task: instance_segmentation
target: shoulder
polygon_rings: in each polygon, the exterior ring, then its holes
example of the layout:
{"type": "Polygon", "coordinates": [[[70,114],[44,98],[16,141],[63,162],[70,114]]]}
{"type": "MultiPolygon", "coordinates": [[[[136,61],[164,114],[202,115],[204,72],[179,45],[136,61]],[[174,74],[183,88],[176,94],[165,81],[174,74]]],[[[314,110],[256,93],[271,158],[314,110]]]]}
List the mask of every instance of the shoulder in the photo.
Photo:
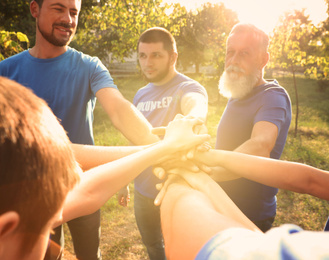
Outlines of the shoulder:
{"type": "Polygon", "coordinates": [[[206,89],[197,81],[183,74],[179,73],[177,76],[177,86],[181,89],[182,89],[184,93],[193,92],[199,93],[205,96],[206,97],[208,96],[207,93],[206,89]]]}
{"type": "Polygon", "coordinates": [[[265,103],[270,102],[283,102],[288,104],[292,103],[291,102],[288,92],[287,93],[286,89],[279,85],[277,81],[273,81],[275,82],[270,82],[266,84],[262,87],[263,89],[263,93],[262,98],[265,103]]]}
{"type": "Polygon", "coordinates": [[[69,47],[67,51],[67,56],[71,58],[79,59],[86,63],[102,63],[100,59],[98,57],[89,55],[77,50],[73,48],[69,47]]]}
{"type": "Polygon", "coordinates": [[[68,58],[75,61],[75,62],[87,67],[88,67],[93,70],[104,70],[109,71],[99,58],[95,56],[91,56],[75,49],[69,47],[67,53],[67,58],[68,58]]]}
{"type": "Polygon", "coordinates": [[[139,100],[137,99],[141,98],[145,96],[147,96],[151,93],[154,94],[156,93],[156,89],[152,83],[148,83],[148,84],[143,87],[142,87],[139,89],[137,91],[134,97],[134,100],[139,100]]]}
{"type": "Polygon", "coordinates": [[[11,63],[21,59],[25,58],[25,57],[28,52],[28,50],[26,50],[24,51],[9,57],[4,60],[3,59],[0,63],[1,64],[11,63]]]}
{"type": "Polygon", "coordinates": [[[289,96],[289,95],[285,88],[280,85],[279,84],[277,80],[271,80],[273,81],[268,81],[263,87],[265,93],[271,93],[275,94],[275,93],[284,95],[289,96]]]}

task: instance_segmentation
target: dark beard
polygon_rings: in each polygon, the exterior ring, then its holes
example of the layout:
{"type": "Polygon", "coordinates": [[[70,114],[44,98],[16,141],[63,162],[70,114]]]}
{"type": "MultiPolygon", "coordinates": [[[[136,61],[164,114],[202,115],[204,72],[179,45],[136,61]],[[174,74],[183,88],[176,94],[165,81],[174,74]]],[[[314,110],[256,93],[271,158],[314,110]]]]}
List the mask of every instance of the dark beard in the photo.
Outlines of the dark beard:
{"type": "MultiPolygon", "coordinates": [[[[75,33],[72,33],[68,40],[60,39],[58,39],[54,36],[53,31],[50,33],[49,34],[41,30],[38,22],[37,21],[37,26],[39,31],[44,38],[50,43],[55,46],[59,47],[63,47],[68,45],[71,41],[72,39],[72,35],[75,33]]],[[[65,28],[71,28],[71,26],[63,23],[59,24],[55,24],[52,26],[59,25],[65,28]]]]}
{"type": "Polygon", "coordinates": [[[151,79],[146,76],[143,72],[142,70],[141,72],[143,77],[145,81],[146,81],[150,83],[159,82],[163,80],[168,74],[170,69],[170,61],[168,61],[165,71],[164,71],[154,78],[151,78],[151,79]]]}

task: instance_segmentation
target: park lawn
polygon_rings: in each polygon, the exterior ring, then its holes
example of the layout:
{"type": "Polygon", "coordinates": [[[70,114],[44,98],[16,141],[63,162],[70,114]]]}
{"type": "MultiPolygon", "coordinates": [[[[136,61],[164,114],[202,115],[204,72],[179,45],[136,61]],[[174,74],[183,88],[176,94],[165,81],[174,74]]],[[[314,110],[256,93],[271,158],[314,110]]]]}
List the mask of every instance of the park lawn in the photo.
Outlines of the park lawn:
{"type": "MultiPolygon", "coordinates": [[[[286,145],[281,160],[295,161],[308,164],[329,171],[329,89],[323,92],[319,91],[315,80],[298,77],[297,82],[299,101],[299,116],[297,137],[294,136],[296,109],[296,101],[292,77],[277,77],[280,84],[286,88],[291,98],[293,106],[293,117],[286,145]]],[[[148,259],[146,251],[143,245],[134,219],[133,202],[133,185],[131,182],[131,202],[127,208],[119,207],[115,197],[111,198],[102,208],[102,226],[101,249],[104,260],[113,259],[148,259]]],[[[307,230],[322,230],[329,213],[329,206],[327,201],[321,200],[308,195],[296,193],[284,190],[280,190],[277,197],[278,201],[277,215],[274,226],[278,226],[285,223],[292,223],[298,225],[307,230]]],[[[217,124],[228,100],[218,95],[217,86],[218,79],[192,76],[206,87],[209,97],[209,108],[207,124],[209,133],[212,137],[211,144],[215,144],[217,124]]],[[[129,145],[128,141],[113,127],[101,106],[97,104],[95,110],[94,133],[96,145],[129,145]]],[[[119,78],[114,80],[124,96],[131,102],[137,90],[145,84],[142,80],[134,78],[119,78]]],[[[73,254],[72,245],[67,228],[65,228],[66,249],[73,254]]]]}

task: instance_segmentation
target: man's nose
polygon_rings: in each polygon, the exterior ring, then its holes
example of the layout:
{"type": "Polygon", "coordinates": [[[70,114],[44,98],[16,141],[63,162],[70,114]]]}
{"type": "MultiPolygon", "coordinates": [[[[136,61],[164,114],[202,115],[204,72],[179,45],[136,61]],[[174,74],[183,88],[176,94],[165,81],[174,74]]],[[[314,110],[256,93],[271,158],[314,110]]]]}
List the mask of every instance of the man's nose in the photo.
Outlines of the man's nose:
{"type": "Polygon", "coordinates": [[[63,12],[62,17],[61,15],[61,20],[66,23],[68,24],[72,24],[73,22],[72,16],[71,15],[69,11],[65,12],[67,11],[63,12]]]}

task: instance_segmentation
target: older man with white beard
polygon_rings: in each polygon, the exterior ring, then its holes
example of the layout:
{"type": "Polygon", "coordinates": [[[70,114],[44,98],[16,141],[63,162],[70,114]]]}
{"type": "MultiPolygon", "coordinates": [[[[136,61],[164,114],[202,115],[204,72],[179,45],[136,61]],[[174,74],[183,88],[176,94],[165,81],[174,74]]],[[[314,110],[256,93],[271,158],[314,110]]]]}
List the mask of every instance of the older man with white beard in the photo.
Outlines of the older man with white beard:
{"type": "MultiPolygon", "coordinates": [[[[285,89],[278,85],[276,80],[269,82],[263,78],[263,71],[269,59],[268,47],[269,39],[265,33],[251,24],[240,24],[234,26],[230,33],[227,42],[225,69],[219,84],[220,93],[229,99],[225,110],[219,123],[217,132],[216,149],[231,150],[254,155],[279,159],[283,150],[291,120],[291,104],[290,99],[285,89]]],[[[212,176],[220,185],[245,215],[255,223],[264,232],[271,228],[276,212],[276,197],[277,189],[226,173],[224,169],[218,167],[212,169],[212,176]]]]}

